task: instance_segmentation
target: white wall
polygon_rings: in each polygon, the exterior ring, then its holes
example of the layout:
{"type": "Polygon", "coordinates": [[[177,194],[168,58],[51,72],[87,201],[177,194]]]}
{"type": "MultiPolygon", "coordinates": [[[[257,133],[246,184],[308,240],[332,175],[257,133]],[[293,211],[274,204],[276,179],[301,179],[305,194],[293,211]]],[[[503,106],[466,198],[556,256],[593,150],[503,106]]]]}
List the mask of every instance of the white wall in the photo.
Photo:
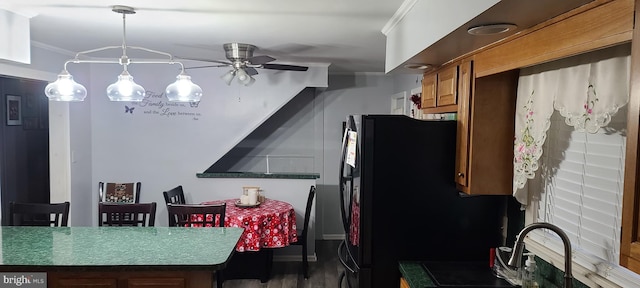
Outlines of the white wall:
{"type": "Polygon", "coordinates": [[[317,116],[316,109],[316,88],[307,88],[292,99],[237,145],[223,158],[222,165],[216,163],[214,172],[235,171],[263,173],[267,170],[266,156],[269,156],[269,173],[313,173],[317,172],[315,163],[320,160],[316,156],[321,148],[315,147],[315,144],[322,141],[322,134],[317,133],[315,120],[317,116]]]}
{"type": "MultiPolygon", "coordinates": [[[[327,66],[313,66],[306,72],[286,72],[261,70],[254,85],[249,87],[239,86],[235,83],[228,87],[219,77],[226,69],[198,69],[189,71],[193,81],[202,87],[204,95],[198,106],[192,106],[187,103],[170,103],[161,93],[168,83],[173,82],[178,71],[166,65],[132,65],[129,70],[135,81],[145,87],[153,96],[140,103],[120,102],[110,102],[103,91],[121,71],[117,65],[91,65],[90,85],[88,89],[89,102],[69,103],[71,118],[91,123],[89,129],[83,125],[72,127],[71,134],[78,132],[82,139],[73,138],[71,154],[74,158],[71,164],[72,176],[72,193],[74,201],[90,194],[92,199],[88,206],[94,211],[83,215],[76,215],[74,225],[97,225],[97,185],[98,181],[113,182],[123,182],[138,181],[142,182],[140,201],[164,203],[162,192],[181,184],[194,199],[209,200],[221,199],[230,195],[236,197],[242,184],[237,184],[237,189],[212,190],[220,179],[197,179],[195,174],[203,171],[217,160],[305,87],[326,85],[327,66]],[[91,172],[91,179],[74,177],[76,173],[84,174],[88,166],[91,172]],[[90,132],[90,142],[86,141],[86,132],[90,132]]],[[[166,225],[166,209],[158,209],[158,225],[166,225]]]]}
{"type": "Polygon", "coordinates": [[[339,162],[342,133],[342,122],[346,120],[346,116],[353,114],[390,114],[391,95],[404,91],[409,91],[414,87],[416,75],[406,75],[390,76],[382,74],[358,74],[354,75],[331,75],[329,79],[329,88],[319,95],[319,101],[322,101],[324,129],[323,136],[323,159],[324,166],[321,173],[321,177],[318,181],[317,213],[319,232],[316,237],[323,239],[343,239],[344,235],[339,207],[339,162]]]}

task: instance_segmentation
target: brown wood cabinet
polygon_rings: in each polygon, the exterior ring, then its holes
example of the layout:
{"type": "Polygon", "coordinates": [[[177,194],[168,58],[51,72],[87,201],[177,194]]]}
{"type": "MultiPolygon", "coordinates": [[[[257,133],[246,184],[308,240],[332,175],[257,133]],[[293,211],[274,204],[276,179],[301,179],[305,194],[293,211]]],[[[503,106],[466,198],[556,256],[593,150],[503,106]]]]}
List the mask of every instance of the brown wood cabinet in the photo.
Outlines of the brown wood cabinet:
{"type": "Polygon", "coordinates": [[[400,288],[410,288],[410,286],[404,277],[401,277],[400,282],[400,288]]]}
{"type": "Polygon", "coordinates": [[[452,64],[446,65],[435,71],[428,72],[424,74],[422,84],[422,89],[421,108],[424,113],[438,113],[457,112],[458,94],[458,65],[456,63],[452,64]]]}
{"type": "Polygon", "coordinates": [[[513,167],[513,142],[515,125],[514,119],[517,90],[518,70],[514,70],[478,78],[474,77],[473,66],[473,57],[462,60],[460,67],[460,80],[457,87],[459,99],[459,104],[457,112],[456,171],[455,179],[458,190],[470,195],[510,195],[512,191],[513,167]]]}
{"type": "Polygon", "coordinates": [[[454,64],[449,66],[442,69],[438,72],[437,87],[437,105],[442,106],[457,105],[457,92],[458,88],[457,84],[458,80],[458,66],[454,64]]]}
{"type": "Polygon", "coordinates": [[[437,107],[436,97],[437,85],[437,73],[433,72],[434,73],[427,73],[423,76],[422,85],[421,109],[432,108],[437,107]]]}
{"type": "Polygon", "coordinates": [[[82,288],[86,287],[97,288],[131,288],[154,287],[179,288],[208,288],[212,287],[213,279],[213,273],[209,271],[142,271],[138,272],[126,271],[119,272],[113,271],[111,272],[48,272],[48,287],[59,288],[82,288]]]}

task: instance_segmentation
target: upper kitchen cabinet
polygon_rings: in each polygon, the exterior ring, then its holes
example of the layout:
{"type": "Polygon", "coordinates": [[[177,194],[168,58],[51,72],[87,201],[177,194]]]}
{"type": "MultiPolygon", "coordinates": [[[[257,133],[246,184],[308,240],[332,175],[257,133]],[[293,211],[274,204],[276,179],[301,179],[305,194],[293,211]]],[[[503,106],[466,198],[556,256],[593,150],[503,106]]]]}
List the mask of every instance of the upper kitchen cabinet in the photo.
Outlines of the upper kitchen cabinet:
{"type": "Polygon", "coordinates": [[[458,109],[457,105],[458,83],[458,64],[448,64],[435,71],[425,73],[423,77],[422,86],[422,90],[421,107],[424,113],[437,113],[456,112],[458,109]]]}
{"type": "Polygon", "coordinates": [[[452,65],[445,68],[438,72],[437,102],[439,106],[457,105],[457,93],[458,65],[452,65]]]}
{"type": "Polygon", "coordinates": [[[422,85],[421,108],[428,111],[432,109],[429,108],[433,108],[437,107],[436,97],[437,89],[437,75],[436,71],[431,73],[425,73],[423,77],[422,85]]]}
{"type": "Polygon", "coordinates": [[[457,87],[459,102],[457,113],[456,170],[455,180],[458,190],[470,195],[510,195],[512,191],[513,163],[513,144],[515,124],[514,120],[517,89],[518,71],[514,70],[483,77],[476,78],[473,70],[474,64],[474,58],[470,57],[461,61],[459,67],[459,79],[457,87]]]}

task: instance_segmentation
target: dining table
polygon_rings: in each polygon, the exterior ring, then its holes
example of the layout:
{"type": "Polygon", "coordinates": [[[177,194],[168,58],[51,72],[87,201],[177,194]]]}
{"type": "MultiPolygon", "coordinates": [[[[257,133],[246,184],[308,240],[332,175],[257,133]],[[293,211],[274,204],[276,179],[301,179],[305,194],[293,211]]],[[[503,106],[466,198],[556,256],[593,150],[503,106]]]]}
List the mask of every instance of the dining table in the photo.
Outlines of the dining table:
{"type": "Polygon", "coordinates": [[[236,251],[240,252],[251,251],[259,251],[264,248],[280,248],[288,246],[293,242],[297,242],[296,221],[296,216],[295,211],[292,205],[286,202],[278,200],[266,198],[263,202],[258,205],[241,205],[238,198],[231,199],[207,201],[200,203],[206,205],[226,203],[224,226],[244,228],[244,231],[236,246],[236,251]]]}
{"type": "MultiPolygon", "coordinates": [[[[232,227],[245,228],[235,248],[236,252],[230,262],[224,272],[224,279],[260,279],[263,283],[268,281],[272,265],[274,249],[286,247],[297,241],[298,237],[296,230],[296,215],[294,207],[289,203],[279,200],[266,198],[258,204],[254,205],[241,204],[239,198],[205,201],[199,204],[208,205],[226,203],[226,208],[224,222],[224,227],[232,227]]],[[[194,215],[191,217],[203,217],[203,215],[194,215]]],[[[211,214],[205,217],[213,217],[211,214]]]]}

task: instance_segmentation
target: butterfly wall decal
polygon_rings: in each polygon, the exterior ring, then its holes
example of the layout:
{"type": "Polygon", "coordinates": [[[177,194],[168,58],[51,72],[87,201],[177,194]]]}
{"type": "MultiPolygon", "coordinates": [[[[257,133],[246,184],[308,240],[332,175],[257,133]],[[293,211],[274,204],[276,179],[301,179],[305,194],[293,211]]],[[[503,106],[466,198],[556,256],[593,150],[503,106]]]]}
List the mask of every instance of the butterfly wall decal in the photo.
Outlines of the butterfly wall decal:
{"type": "Polygon", "coordinates": [[[125,107],[125,113],[128,113],[133,114],[133,109],[134,111],[135,107],[128,107],[126,104],[125,107]]]}

